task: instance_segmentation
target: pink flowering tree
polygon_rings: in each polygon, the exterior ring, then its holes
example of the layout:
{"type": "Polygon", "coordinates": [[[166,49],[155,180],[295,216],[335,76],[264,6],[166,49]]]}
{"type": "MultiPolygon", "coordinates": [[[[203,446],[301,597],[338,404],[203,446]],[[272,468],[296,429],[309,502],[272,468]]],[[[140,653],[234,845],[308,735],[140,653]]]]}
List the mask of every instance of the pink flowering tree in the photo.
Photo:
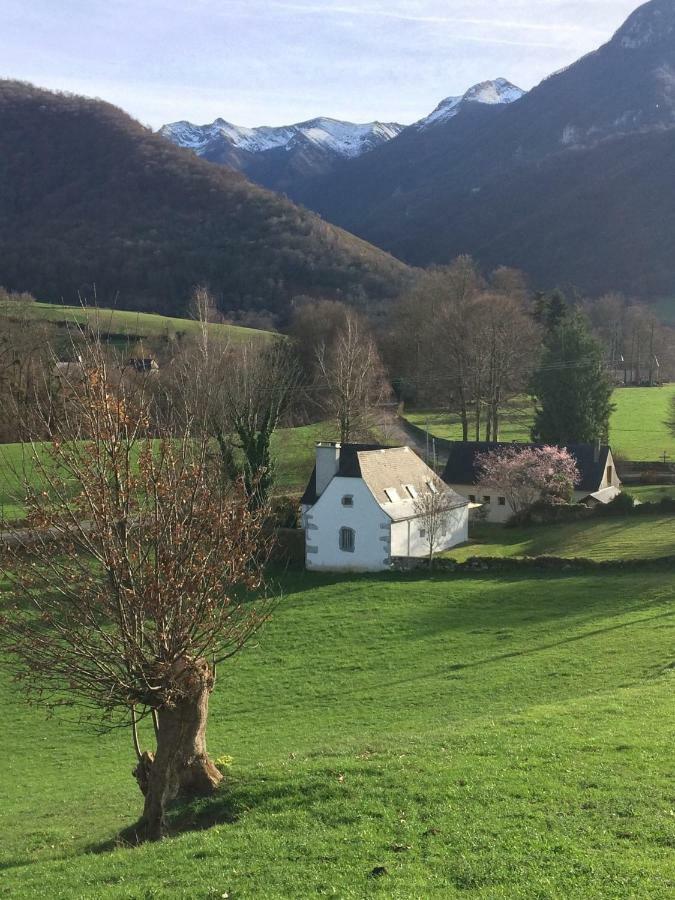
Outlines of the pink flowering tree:
{"type": "Polygon", "coordinates": [[[516,515],[528,509],[539,501],[549,505],[561,505],[569,502],[580,477],[576,462],[567,450],[553,446],[547,446],[536,448],[511,446],[477,455],[476,468],[482,486],[499,489],[516,515]]]}

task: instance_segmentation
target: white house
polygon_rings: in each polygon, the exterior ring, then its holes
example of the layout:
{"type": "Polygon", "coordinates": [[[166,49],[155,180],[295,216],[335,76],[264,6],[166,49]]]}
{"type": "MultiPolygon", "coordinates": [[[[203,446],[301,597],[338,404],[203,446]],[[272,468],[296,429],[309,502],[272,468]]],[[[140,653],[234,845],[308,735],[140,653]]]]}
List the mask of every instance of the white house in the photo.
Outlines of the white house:
{"type": "Polygon", "coordinates": [[[306,531],[306,566],[310,570],[379,571],[390,568],[392,557],[423,557],[429,554],[428,536],[415,502],[426,494],[439,492],[444,496],[446,509],[436,551],[443,551],[468,540],[468,500],[446,487],[431,469],[408,447],[388,448],[372,445],[321,443],[316,446],[316,464],[301,503],[303,525],[306,531]]]}
{"type": "MultiPolygon", "coordinates": [[[[442,479],[455,491],[468,497],[471,503],[481,504],[487,521],[495,523],[505,523],[514,514],[507,499],[496,487],[481,486],[476,457],[480,454],[509,447],[525,449],[544,445],[512,443],[478,442],[453,442],[442,479]]],[[[590,444],[574,444],[565,448],[575,460],[581,477],[573,495],[574,502],[590,504],[608,503],[621,493],[621,482],[617,474],[610,447],[590,444]]]]}

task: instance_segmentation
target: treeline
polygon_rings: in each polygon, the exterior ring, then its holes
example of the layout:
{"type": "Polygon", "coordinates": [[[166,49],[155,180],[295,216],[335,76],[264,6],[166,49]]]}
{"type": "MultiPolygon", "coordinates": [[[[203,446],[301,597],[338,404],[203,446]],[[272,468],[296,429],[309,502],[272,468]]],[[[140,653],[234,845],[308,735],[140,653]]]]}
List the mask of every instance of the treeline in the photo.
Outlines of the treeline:
{"type": "MultiPolygon", "coordinates": [[[[606,436],[613,388],[622,383],[653,384],[675,378],[675,331],[661,324],[648,308],[613,295],[591,302],[564,297],[560,292],[533,294],[521,272],[504,268],[484,276],[469,257],[459,257],[452,265],[423,271],[402,298],[371,317],[342,301],[301,296],[294,299],[286,331],[293,386],[277,420],[291,425],[330,420],[333,433],[345,441],[372,438],[374,425],[382,425],[382,403],[400,401],[419,408],[445,411],[461,423],[463,440],[505,440],[504,415],[522,401],[524,419],[530,420],[535,398],[534,439],[553,442],[587,441],[606,436]]],[[[36,320],[30,314],[30,298],[4,294],[0,353],[0,442],[19,439],[21,404],[26,411],[36,400],[36,390],[49,390],[56,360],[74,359],[86,334],[36,320]]],[[[163,380],[179,357],[187,370],[191,354],[198,353],[199,341],[186,335],[179,340],[147,339],[137,348],[130,342],[116,348],[120,359],[149,354],[159,361],[163,380]]],[[[221,318],[214,295],[202,287],[181,303],[194,317],[210,321],[221,318]]],[[[250,365],[251,349],[248,360],[231,351],[224,358],[219,376],[229,367],[231,382],[241,369],[250,365]]]]}
{"type": "MultiPolygon", "coordinates": [[[[449,266],[424,271],[413,288],[392,310],[388,321],[380,328],[380,344],[397,398],[420,408],[446,410],[459,418],[464,439],[497,440],[502,437],[501,423],[504,410],[518,398],[536,396],[542,391],[543,365],[556,376],[550,380],[564,391],[585,391],[602,380],[612,386],[623,384],[655,384],[675,377],[675,331],[663,325],[648,307],[615,295],[589,300],[565,296],[559,291],[543,294],[530,292],[524,274],[502,267],[485,277],[469,257],[460,257],[449,266]]],[[[582,440],[587,428],[581,426],[575,440],[582,440]]]]}

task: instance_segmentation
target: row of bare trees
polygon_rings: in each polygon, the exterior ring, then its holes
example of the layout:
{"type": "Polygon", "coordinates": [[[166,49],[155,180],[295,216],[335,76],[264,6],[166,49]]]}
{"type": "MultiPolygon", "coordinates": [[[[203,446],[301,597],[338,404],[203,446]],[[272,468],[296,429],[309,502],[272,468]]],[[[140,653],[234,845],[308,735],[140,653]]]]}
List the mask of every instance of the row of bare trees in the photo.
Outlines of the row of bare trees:
{"type": "Polygon", "coordinates": [[[675,370],[675,337],[672,330],[664,325],[653,311],[643,304],[629,303],[622,295],[608,294],[584,305],[594,331],[604,345],[608,369],[612,372],[615,381],[629,385],[655,385],[667,380],[675,370]]]}
{"type": "Polygon", "coordinates": [[[502,413],[505,403],[525,390],[540,344],[539,330],[530,312],[528,292],[520,273],[504,269],[498,270],[489,281],[483,279],[470,259],[463,256],[448,267],[434,269],[421,276],[414,291],[402,303],[394,315],[387,350],[388,361],[406,384],[414,386],[414,398],[419,404],[452,410],[459,415],[464,440],[474,439],[499,440],[502,413]]]}

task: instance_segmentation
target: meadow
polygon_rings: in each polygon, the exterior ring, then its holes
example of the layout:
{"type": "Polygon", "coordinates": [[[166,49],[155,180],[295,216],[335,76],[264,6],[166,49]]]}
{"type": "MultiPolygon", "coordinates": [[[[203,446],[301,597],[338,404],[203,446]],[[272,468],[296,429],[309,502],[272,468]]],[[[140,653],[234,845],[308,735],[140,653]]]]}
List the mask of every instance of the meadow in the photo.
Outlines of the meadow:
{"type": "Polygon", "coordinates": [[[3,743],[3,801],[0,807],[0,896],[15,898],[298,898],[326,896],[346,898],[667,898],[675,891],[672,694],[675,611],[671,577],[657,571],[530,577],[375,576],[342,578],[298,573],[279,576],[283,599],[259,642],[221,669],[211,706],[209,741],[211,754],[233,756],[224,788],[211,800],[173,809],[173,838],[134,849],[115,845],[115,834],[134,821],[142,800],[130,773],[134,759],[129,733],[119,730],[101,736],[61,714],[47,720],[41,710],[27,707],[4,671],[0,677],[0,709],[10,728],[3,743]]]}
{"type": "Polygon", "coordinates": [[[567,559],[584,558],[599,561],[616,559],[629,560],[675,556],[675,520],[672,515],[654,513],[617,518],[596,518],[574,522],[542,526],[510,527],[488,524],[473,524],[470,530],[471,539],[469,543],[448,551],[445,556],[461,561],[474,557],[526,557],[555,556],[567,559]]]}
{"type": "MultiPolygon", "coordinates": [[[[669,384],[659,388],[622,388],[615,391],[613,400],[617,407],[610,420],[610,442],[616,455],[635,461],[658,461],[664,452],[668,454],[671,461],[675,461],[675,435],[667,423],[673,419],[672,404],[675,399],[675,384],[669,384]]],[[[461,427],[457,416],[441,411],[407,411],[405,417],[413,424],[422,428],[428,428],[431,435],[451,440],[461,440],[461,427]]],[[[500,441],[529,441],[533,415],[531,406],[523,398],[510,403],[503,417],[500,441]]]]}
{"type": "MultiPolygon", "coordinates": [[[[329,439],[334,435],[334,429],[327,423],[294,428],[280,429],[272,437],[272,451],[275,462],[277,475],[276,491],[280,494],[290,494],[297,495],[302,493],[312,472],[315,456],[315,445],[317,441],[329,439]]],[[[0,520],[13,521],[19,520],[25,515],[21,500],[22,468],[25,460],[29,461],[31,454],[30,449],[24,454],[20,444],[0,444],[0,520]]]]}
{"type": "MultiPolygon", "coordinates": [[[[156,314],[127,311],[126,310],[53,304],[41,302],[29,303],[10,301],[0,301],[0,316],[20,316],[21,320],[30,319],[64,325],[88,326],[105,335],[133,340],[157,338],[174,338],[185,335],[196,336],[202,326],[195,320],[169,317],[156,314]]],[[[209,329],[214,336],[225,337],[233,343],[242,343],[258,339],[271,333],[233,325],[210,324],[209,329]]]]}

